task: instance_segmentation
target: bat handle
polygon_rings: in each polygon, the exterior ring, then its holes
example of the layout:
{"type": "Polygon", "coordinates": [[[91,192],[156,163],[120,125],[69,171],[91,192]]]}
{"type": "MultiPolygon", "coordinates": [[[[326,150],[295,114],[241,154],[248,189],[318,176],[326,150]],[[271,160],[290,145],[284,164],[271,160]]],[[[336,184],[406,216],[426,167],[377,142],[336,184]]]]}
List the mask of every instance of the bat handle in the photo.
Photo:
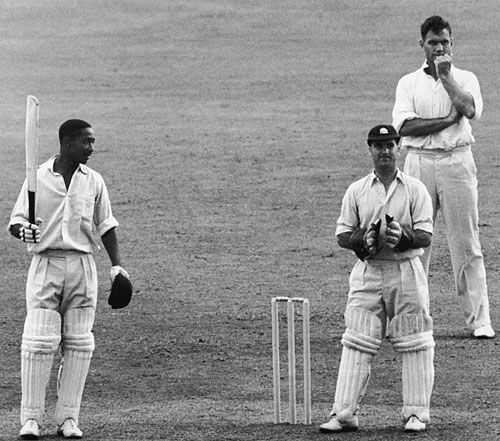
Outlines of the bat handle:
{"type": "Polygon", "coordinates": [[[35,212],[35,192],[29,191],[28,192],[28,204],[29,208],[28,212],[29,216],[29,221],[32,225],[36,223],[35,212]]]}

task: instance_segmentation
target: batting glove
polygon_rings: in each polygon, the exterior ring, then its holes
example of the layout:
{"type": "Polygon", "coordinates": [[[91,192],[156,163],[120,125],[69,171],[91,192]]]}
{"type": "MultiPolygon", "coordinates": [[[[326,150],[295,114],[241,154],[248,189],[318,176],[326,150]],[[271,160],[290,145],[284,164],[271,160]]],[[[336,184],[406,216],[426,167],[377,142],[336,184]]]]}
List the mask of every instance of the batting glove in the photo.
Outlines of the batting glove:
{"type": "Polygon", "coordinates": [[[38,218],[37,222],[38,224],[32,224],[28,222],[23,222],[19,230],[19,236],[22,241],[28,243],[39,243],[41,236],[41,232],[38,225],[42,222],[38,218]]]}
{"type": "Polygon", "coordinates": [[[128,280],[130,277],[127,271],[124,270],[121,266],[117,265],[116,266],[112,266],[110,270],[110,274],[111,282],[113,282],[114,281],[117,274],[121,274],[125,276],[128,280]]]}

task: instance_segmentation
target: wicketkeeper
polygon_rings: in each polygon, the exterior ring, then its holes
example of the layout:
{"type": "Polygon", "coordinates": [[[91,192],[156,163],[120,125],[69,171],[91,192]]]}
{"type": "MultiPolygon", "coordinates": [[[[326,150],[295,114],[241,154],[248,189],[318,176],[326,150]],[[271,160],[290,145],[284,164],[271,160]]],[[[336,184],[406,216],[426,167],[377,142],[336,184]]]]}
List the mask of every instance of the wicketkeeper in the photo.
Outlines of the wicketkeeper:
{"type": "Polygon", "coordinates": [[[329,421],[320,426],[321,432],[337,432],[357,430],[359,405],[368,385],[372,360],[379,350],[383,338],[388,337],[394,349],[402,355],[403,405],[402,414],[406,431],[423,431],[430,417],[429,407],[434,375],[433,361],[434,347],[432,319],[429,314],[429,296],[426,276],[419,257],[431,242],[433,230],[431,199],[425,187],[420,181],[401,172],[396,165],[399,149],[399,136],[391,125],[378,125],[371,129],[368,135],[369,150],[375,167],[371,173],[350,185],[344,197],[336,231],[337,241],[341,247],[353,250],[358,258],[350,276],[350,287],[345,314],[346,329],[342,339],[343,350],[338,375],[334,403],[329,421]]]}
{"type": "Polygon", "coordinates": [[[93,325],[97,298],[97,274],[93,253],[97,248],[95,233],[100,236],[111,261],[111,280],[119,274],[123,284],[123,275],[128,283],[121,296],[115,289],[110,302],[114,307],[125,307],[131,297],[131,287],[127,272],[122,268],[115,229],[119,224],[113,215],[106,186],[100,174],[85,165],[93,152],[94,131],[87,122],[73,118],[62,124],[59,130],[60,152],[38,167],[36,208],[39,219],[35,225],[28,222],[28,200],[25,182],[13,210],[9,224],[9,230],[13,236],[27,243],[28,251],[33,254],[26,285],[26,302],[27,310],[21,348],[21,373],[22,391],[20,436],[24,439],[38,439],[44,414],[46,390],[55,353],[60,349],[62,357],[57,384],[57,403],[55,411],[58,434],[66,438],[82,438],[82,433],[78,426],[81,399],[94,347],[93,325]]]}

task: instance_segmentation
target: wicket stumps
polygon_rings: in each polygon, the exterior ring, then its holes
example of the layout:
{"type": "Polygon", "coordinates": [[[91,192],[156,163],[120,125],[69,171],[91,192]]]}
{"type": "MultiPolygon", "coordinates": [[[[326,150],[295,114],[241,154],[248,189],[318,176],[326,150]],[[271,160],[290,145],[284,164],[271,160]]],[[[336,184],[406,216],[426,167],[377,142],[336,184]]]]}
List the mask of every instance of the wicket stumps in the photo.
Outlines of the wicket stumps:
{"type": "Polygon", "coordinates": [[[304,424],[311,425],[311,381],[310,358],[310,327],[309,323],[310,313],[309,299],[299,298],[276,297],[271,300],[272,318],[272,338],[273,360],[273,380],[274,402],[274,423],[277,424],[281,423],[280,364],[279,341],[280,334],[279,331],[279,303],[283,302],[287,304],[287,326],[288,348],[288,372],[289,394],[289,424],[297,424],[296,407],[296,378],[295,355],[295,320],[294,303],[302,303],[303,337],[303,380],[304,402],[304,424]]]}

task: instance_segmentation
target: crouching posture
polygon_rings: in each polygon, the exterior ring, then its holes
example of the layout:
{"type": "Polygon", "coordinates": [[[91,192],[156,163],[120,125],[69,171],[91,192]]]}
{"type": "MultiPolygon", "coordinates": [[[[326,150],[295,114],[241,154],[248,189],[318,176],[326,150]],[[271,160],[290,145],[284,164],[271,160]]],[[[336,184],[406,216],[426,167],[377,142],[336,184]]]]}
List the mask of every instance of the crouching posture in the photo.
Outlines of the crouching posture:
{"type": "Polygon", "coordinates": [[[126,272],[121,266],[115,227],[119,224],[112,213],[107,190],[101,175],[85,165],[93,151],[94,133],[89,124],[81,120],[68,120],[59,128],[60,152],[41,165],[38,169],[36,203],[37,214],[41,219],[36,224],[28,222],[28,205],[27,186],[25,182],[12,213],[9,229],[13,236],[25,242],[33,256],[26,283],[26,302],[27,310],[21,348],[21,378],[22,388],[20,437],[24,439],[38,439],[45,409],[45,397],[55,353],[60,349],[62,358],[57,381],[57,403],[55,412],[58,434],[66,438],[82,438],[82,433],[78,426],[81,400],[94,348],[93,326],[97,300],[97,269],[92,254],[97,245],[94,239],[94,229],[100,237],[111,261],[111,280],[120,273],[129,278],[126,272]]]}
{"type": "Polygon", "coordinates": [[[399,136],[391,125],[379,125],[370,130],[368,137],[369,150],[374,163],[374,171],[349,187],[344,197],[336,232],[338,242],[341,247],[353,250],[358,258],[350,276],[350,287],[345,314],[346,329],[342,339],[343,350],[339,369],[333,408],[328,421],[320,426],[321,432],[337,432],[357,430],[359,405],[368,385],[371,362],[379,350],[383,338],[388,337],[394,349],[402,355],[403,410],[402,415],[406,431],[423,431],[430,418],[430,404],[434,375],[433,361],[434,347],[427,281],[420,258],[424,247],[430,246],[432,235],[432,208],[430,196],[422,183],[398,170],[396,163],[399,152],[399,136]]]}

